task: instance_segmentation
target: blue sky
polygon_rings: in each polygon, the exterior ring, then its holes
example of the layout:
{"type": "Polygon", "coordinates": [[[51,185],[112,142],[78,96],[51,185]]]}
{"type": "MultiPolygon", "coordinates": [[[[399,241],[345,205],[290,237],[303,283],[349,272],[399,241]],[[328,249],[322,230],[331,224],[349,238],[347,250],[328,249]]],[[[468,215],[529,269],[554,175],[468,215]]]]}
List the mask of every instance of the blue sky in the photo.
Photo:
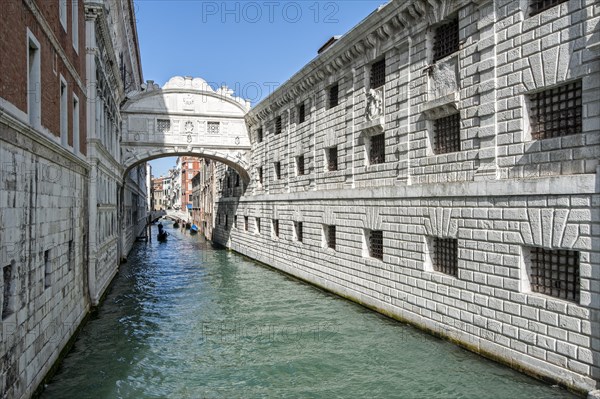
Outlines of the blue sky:
{"type": "MultiPolygon", "coordinates": [[[[284,82],[317,55],[317,51],[331,36],[344,34],[387,0],[314,1],[209,1],[187,0],[135,0],[135,7],[144,78],[153,80],[162,86],[170,77],[178,75],[200,77],[217,86],[227,84],[236,94],[252,101],[253,105],[270,93],[269,88],[284,82]]],[[[154,176],[162,175],[175,164],[174,157],[151,161],[154,176]]]]}

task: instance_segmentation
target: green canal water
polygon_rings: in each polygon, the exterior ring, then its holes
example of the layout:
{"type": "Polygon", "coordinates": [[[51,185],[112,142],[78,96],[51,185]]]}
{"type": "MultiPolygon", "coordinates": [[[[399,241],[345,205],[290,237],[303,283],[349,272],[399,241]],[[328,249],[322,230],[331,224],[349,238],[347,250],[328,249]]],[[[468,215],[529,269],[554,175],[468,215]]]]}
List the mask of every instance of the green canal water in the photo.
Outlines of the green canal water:
{"type": "Polygon", "coordinates": [[[43,393],[43,398],[331,398],[570,398],[575,397],[562,389],[545,384],[448,343],[288,277],[228,251],[213,248],[209,242],[166,225],[172,235],[167,243],[138,243],[122,268],[100,310],[84,327],[73,348],[43,393]]]}

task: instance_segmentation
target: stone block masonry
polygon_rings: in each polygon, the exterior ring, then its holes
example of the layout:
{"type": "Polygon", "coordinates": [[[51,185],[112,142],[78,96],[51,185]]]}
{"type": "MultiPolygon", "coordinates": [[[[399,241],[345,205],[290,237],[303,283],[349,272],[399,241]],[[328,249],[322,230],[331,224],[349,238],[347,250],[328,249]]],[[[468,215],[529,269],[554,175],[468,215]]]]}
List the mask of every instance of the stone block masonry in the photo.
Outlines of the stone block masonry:
{"type": "MultiPolygon", "coordinates": [[[[541,10],[537,1],[413,1],[392,1],[360,23],[249,112],[246,118],[252,141],[250,183],[243,196],[222,195],[215,201],[213,239],[239,252],[388,315],[409,322],[484,355],[534,375],[547,378],[580,392],[597,390],[600,377],[600,199],[598,172],[600,153],[600,41],[597,34],[600,10],[592,0],[558,1],[541,10]],[[330,226],[335,226],[335,249],[328,245],[330,226]],[[331,154],[337,154],[337,166],[330,170],[331,154]],[[299,172],[298,161],[304,160],[304,173],[299,172]],[[339,95],[330,101],[334,87],[339,95]]],[[[218,169],[217,182],[226,174],[225,168],[218,169]]]]}

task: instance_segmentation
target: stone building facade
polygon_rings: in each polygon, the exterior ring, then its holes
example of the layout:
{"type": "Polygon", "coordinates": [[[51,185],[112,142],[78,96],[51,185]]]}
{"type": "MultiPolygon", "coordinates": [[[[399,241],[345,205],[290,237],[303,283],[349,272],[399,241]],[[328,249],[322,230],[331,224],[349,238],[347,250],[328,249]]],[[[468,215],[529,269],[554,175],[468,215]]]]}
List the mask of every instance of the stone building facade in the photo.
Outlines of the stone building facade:
{"type": "Polygon", "coordinates": [[[119,105],[126,91],[123,76],[133,89],[141,80],[132,2],[127,0],[88,2],[84,0],[53,1],[5,0],[0,8],[0,152],[0,282],[1,297],[0,346],[0,396],[12,398],[29,397],[42,381],[92,306],[96,304],[116,271],[120,255],[127,253],[131,243],[119,240],[121,231],[144,223],[146,214],[145,166],[131,171],[123,184],[125,172],[119,165],[119,105]],[[118,197],[132,197],[134,192],[139,192],[137,215],[128,225],[119,222],[127,204],[118,197]]]}
{"type": "MultiPolygon", "coordinates": [[[[495,1],[397,0],[384,5],[329,47],[246,115],[252,143],[249,188],[230,197],[222,191],[215,203],[215,228],[213,239],[243,254],[395,318],[400,319],[528,373],[550,379],[577,391],[597,390],[600,377],[600,202],[598,172],[600,149],[600,43],[598,35],[600,10],[594,0],[566,1],[495,1]]],[[[216,173],[219,180],[227,173],[223,165],[216,173]]]]}

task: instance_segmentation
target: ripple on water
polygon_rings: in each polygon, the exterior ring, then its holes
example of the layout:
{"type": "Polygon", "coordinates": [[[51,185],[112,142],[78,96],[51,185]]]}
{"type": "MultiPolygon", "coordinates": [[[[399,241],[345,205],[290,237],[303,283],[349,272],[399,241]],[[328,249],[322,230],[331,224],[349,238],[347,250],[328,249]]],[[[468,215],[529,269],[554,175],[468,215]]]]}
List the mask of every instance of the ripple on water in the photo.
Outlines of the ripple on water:
{"type": "Polygon", "coordinates": [[[256,264],[232,253],[216,249],[198,237],[192,237],[179,230],[171,230],[172,236],[166,244],[153,243],[137,245],[119,274],[99,312],[83,329],[72,350],[43,394],[44,398],[314,398],[552,398],[573,398],[569,393],[549,386],[435,338],[256,264]]]}

